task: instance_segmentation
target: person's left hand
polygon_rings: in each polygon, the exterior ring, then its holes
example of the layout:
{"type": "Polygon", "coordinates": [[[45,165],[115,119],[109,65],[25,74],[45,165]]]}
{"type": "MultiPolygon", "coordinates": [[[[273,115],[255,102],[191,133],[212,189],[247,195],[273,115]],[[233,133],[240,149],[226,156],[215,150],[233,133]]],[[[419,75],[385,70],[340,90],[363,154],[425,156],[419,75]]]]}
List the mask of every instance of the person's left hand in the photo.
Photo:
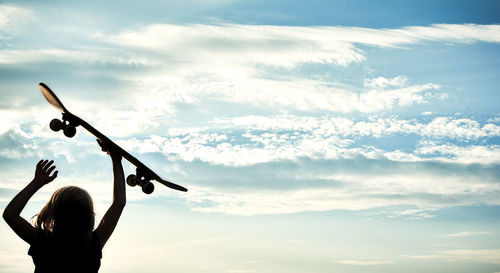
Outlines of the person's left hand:
{"type": "Polygon", "coordinates": [[[56,166],[52,166],[52,165],[54,161],[52,160],[40,160],[37,165],[36,167],[34,181],[42,186],[51,182],[57,177],[58,172],[57,170],[52,174],[50,173],[55,170],[56,166]]]}

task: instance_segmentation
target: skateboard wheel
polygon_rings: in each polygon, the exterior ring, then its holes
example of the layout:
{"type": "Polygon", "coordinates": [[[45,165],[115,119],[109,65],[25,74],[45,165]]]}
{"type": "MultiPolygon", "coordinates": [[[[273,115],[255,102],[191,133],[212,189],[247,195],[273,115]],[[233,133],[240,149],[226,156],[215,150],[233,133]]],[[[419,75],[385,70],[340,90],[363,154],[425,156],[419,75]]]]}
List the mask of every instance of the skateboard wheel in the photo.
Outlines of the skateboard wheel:
{"type": "Polygon", "coordinates": [[[151,194],[154,190],[154,184],[150,182],[147,182],[142,185],[142,191],[147,194],[151,194]]]}
{"type": "Polygon", "coordinates": [[[62,129],[63,129],[64,125],[62,121],[58,119],[53,119],[50,123],[50,129],[56,132],[62,129]]]}
{"type": "Polygon", "coordinates": [[[129,186],[133,187],[137,185],[136,175],[130,174],[132,175],[127,176],[127,177],[126,181],[129,186]]]}
{"type": "Polygon", "coordinates": [[[75,136],[76,132],[76,128],[73,126],[66,126],[63,131],[65,136],[69,138],[73,138],[71,137],[75,136]]]}

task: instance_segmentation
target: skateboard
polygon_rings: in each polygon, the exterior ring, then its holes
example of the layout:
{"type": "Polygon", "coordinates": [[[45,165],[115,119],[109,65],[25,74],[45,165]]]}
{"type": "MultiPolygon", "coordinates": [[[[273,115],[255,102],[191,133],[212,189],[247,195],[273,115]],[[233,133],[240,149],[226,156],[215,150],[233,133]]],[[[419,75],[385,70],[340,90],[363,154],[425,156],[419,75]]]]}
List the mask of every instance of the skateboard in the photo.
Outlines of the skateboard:
{"type": "Polygon", "coordinates": [[[139,185],[144,193],[149,194],[154,191],[154,185],[150,180],[154,180],[170,188],[181,191],[187,192],[186,188],[163,179],[140,161],[115,143],[88,123],[82,119],[68,111],[56,95],[48,86],[40,82],[39,87],[43,95],[48,102],[50,104],[60,112],[62,113],[62,120],[54,119],[50,122],[50,129],[56,132],[62,130],[65,136],[70,138],[76,135],[76,127],[81,126],[97,138],[98,142],[110,145],[121,154],[123,158],[124,158],[136,167],[136,174],[129,175],[126,180],[128,185],[133,187],[134,186],[139,185]]]}

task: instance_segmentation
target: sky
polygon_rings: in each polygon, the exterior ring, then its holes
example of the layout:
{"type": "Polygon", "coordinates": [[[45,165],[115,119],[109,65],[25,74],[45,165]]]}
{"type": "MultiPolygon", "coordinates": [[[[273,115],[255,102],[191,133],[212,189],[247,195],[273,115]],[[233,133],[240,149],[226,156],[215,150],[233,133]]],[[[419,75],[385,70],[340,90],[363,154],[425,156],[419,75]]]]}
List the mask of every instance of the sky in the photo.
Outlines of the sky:
{"type": "MultiPolygon", "coordinates": [[[[98,222],[112,201],[112,172],[110,158],[100,151],[94,137],[80,127],[72,140],[50,130],[48,123],[61,115],[44,100],[37,83],[47,83],[71,112],[82,118],[152,168],[159,176],[190,189],[187,193],[175,191],[156,183],[151,196],[127,185],[127,204],[115,232],[104,248],[101,272],[201,272],[205,273],[324,272],[500,272],[500,63],[500,1],[255,1],[220,0],[146,1],[0,1],[0,211],[32,179],[36,163],[43,158],[54,159],[59,171],[58,178],[35,194],[21,214],[28,220],[37,213],[56,189],[70,184],[85,188],[93,197],[98,222]]],[[[0,272],[29,272],[34,270],[27,245],[1,220],[0,272]]],[[[134,173],[134,167],[124,160],[125,175],[134,173]]]]}

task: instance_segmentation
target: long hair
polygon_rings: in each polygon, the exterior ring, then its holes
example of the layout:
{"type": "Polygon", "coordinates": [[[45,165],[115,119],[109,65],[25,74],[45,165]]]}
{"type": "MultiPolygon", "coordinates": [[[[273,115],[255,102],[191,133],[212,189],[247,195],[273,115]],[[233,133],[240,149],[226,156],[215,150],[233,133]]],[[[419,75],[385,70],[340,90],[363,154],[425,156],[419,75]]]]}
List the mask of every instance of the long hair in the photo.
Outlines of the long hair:
{"type": "Polygon", "coordinates": [[[50,199],[37,215],[34,224],[35,227],[48,232],[51,232],[56,239],[76,241],[88,241],[93,230],[95,222],[95,217],[92,198],[87,191],[75,186],[66,186],[55,191],[50,199]]]}

